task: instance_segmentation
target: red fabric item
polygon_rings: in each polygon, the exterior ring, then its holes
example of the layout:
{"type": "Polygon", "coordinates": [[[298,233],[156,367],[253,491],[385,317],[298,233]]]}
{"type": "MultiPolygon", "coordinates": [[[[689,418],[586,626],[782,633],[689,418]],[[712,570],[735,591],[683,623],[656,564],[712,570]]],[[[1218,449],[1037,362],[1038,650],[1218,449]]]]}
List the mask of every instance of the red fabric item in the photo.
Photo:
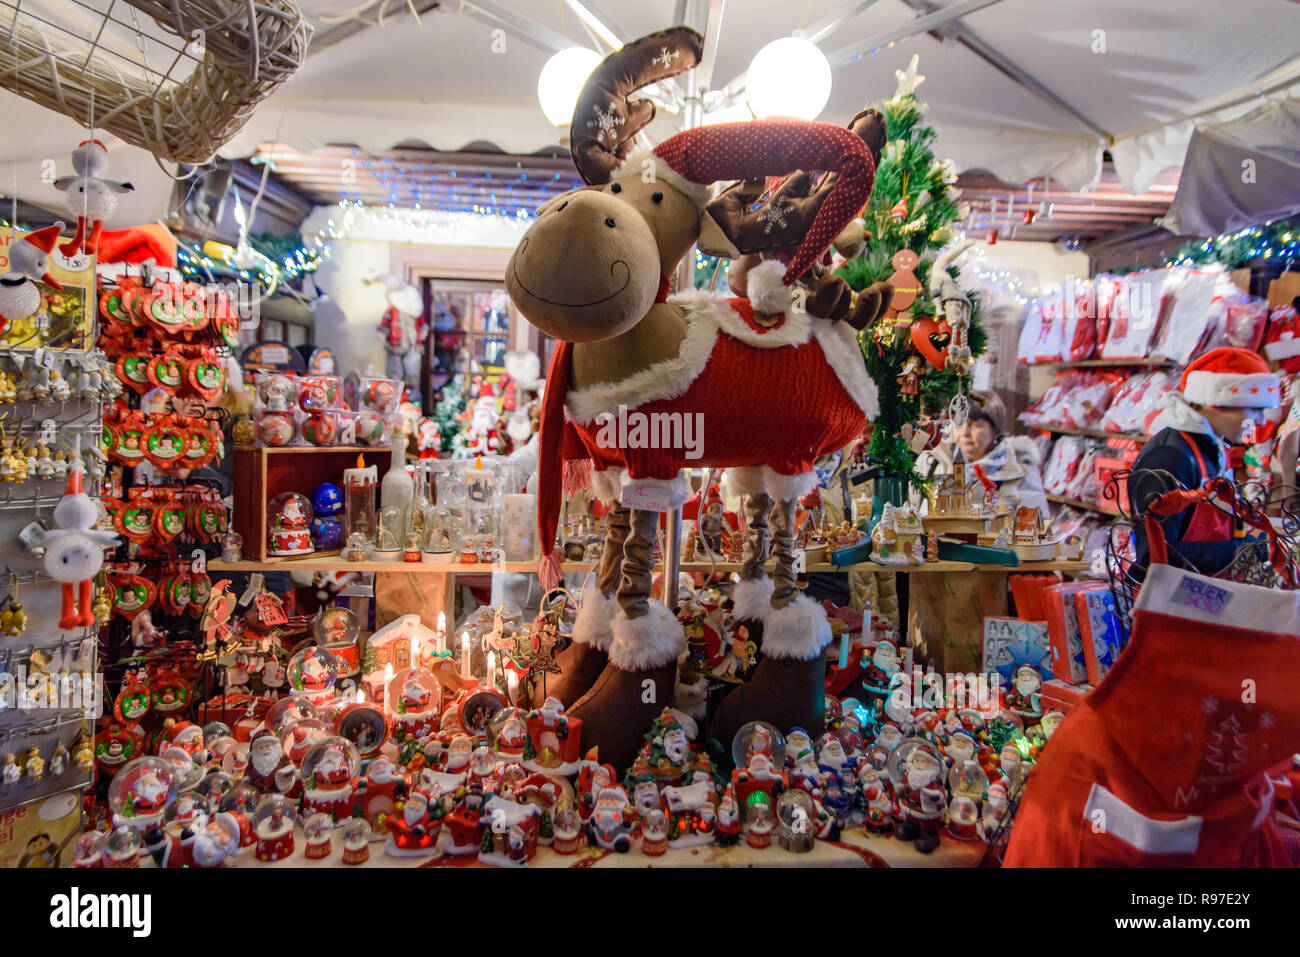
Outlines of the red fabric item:
{"type": "Polygon", "coordinates": [[[98,239],[97,258],[100,263],[140,263],[152,258],[159,267],[175,267],[177,244],[170,232],[161,226],[150,225],[120,230],[103,230],[98,239]]]}
{"type": "Polygon", "coordinates": [[[547,375],[539,424],[538,467],[538,492],[539,506],[538,519],[539,541],[542,558],[539,573],[544,587],[554,587],[553,579],[561,556],[555,546],[564,471],[562,460],[566,435],[572,429],[565,420],[564,406],[570,375],[572,344],[560,340],[555,346],[547,375]]]}
{"type": "MultiPolygon", "coordinates": [[[[1209,542],[1226,541],[1232,538],[1233,533],[1230,515],[1207,501],[1200,501],[1193,508],[1183,539],[1189,542],[1209,542]]],[[[1180,431],[1180,435],[1192,450],[1201,472],[1201,480],[1202,484],[1208,481],[1212,476],[1198,445],[1192,436],[1186,432],[1180,431]]]]}
{"type": "MultiPolygon", "coordinates": [[[[1170,567],[1159,525],[1148,515],[1153,562],[1137,599],[1131,642],[1099,686],[1072,711],[1055,734],[1030,778],[1012,831],[1005,866],[1291,866],[1292,860],[1276,828],[1273,776],[1288,768],[1300,742],[1300,698],[1294,690],[1300,677],[1300,638],[1294,631],[1300,616],[1300,594],[1216,579],[1170,567]]],[[[1160,511],[1180,511],[1189,499],[1227,493],[1217,482],[1203,491],[1170,493],[1157,502],[1160,511]]]]}
{"type": "Polygon", "coordinates": [[[803,169],[836,172],[840,175],[786,271],[782,281],[789,286],[822,256],[835,237],[856,217],[870,197],[874,183],[875,167],[872,155],[863,140],[847,128],[827,123],[788,119],[773,119],[701,126],[684,131],[659,144],[653,152],[690,181],[703,184],[740,179],[758,179],[803,169]]]}
{"type": "Polygon", "coordinates": [[[670,280],[668,276],[661,275],[658,288],[654,302],[657,304],[666,302],[670,291],[670,280]]]}

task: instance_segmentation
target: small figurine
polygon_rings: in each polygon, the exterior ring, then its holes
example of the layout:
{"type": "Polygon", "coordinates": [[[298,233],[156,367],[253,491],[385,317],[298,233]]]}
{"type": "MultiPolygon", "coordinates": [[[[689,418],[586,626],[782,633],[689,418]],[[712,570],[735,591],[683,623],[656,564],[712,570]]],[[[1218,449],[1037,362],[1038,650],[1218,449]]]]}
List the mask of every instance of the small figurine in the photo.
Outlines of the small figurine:
{"type": "Polygon", "coordinates": [[[927,534],[927,541],[925,553],[925,561],[928,563],[936,563],[939,561],[938,552],[938,537],[937,532],[930,530],[927,534]]]}
{"type": "Polygon", "coordinates": [[[20,780],[22,772],[16,761],[16,756],[12,753],[7,753],[4,758],[2,771],[0,769],[0,783],[7,785],[11,785],[16,783],[20,780]]]}
{"type": "Polygon", "coordinates": [[[588,824],[593,841],[601,847],[625,854],[631,848],[631,831],[637,817],[625,791],[621,786],[611,785],[602,788],[596,796],[588,824]]]}
{"type": "Polygon", "coordinates": [[[25,754],[22,763],[26,774],[30,781],[35,782],[39,781],[44,777],[45,769],[45,763],[39,753],[38,747],[32,745],[25,754]]]}
{"type": "Polygon", "coordinates": [[[919,396],[919,379],[923,366],[921,357],[915,354],[910,354],[904,364],[901,373],[897,378],[900,394],[907,396],[919,396]]]}
{"type": "Polygon", "coordinates": [[[1033,665],[1023,664],[1016,669],[1013,687],[1007,692],[1006,707],[1013,712],[1027,718],[1039,718],[1043,712],[1040,702],[1040,693],[1042,685],[1042,677],[1033,665]]]}
{"type": "Polygon", "coordinates": [[[723,634],[722,641],[728,648],[722,660],[712,669],[712,675],[721,680],[733,683],[741,682],[756,663],[757,644],[749,640],[749,632],[747,626],[739,625],[731,636],[723,634]]]}
{"type": "Polygon", "coordinates": [[[56,748],[49,765],[49,771],[52,776],[60,776],[65,773],[68,767],[68,750],[60,743],[56,748]]]}

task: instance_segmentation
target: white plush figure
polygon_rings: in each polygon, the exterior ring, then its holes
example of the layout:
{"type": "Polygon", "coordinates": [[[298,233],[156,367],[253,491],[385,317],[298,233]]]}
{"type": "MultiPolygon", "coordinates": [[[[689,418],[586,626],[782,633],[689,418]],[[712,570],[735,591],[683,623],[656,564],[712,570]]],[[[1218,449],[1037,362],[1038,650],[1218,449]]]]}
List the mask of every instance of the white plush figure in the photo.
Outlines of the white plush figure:
{"type": "Polygon", "coordinates": [[[951,329],[951,336],[948,351],[952,357],[963,358],[971,356],[967,338],[971,308],[971,302],[965,293],[948,273],[949,266],[964,251],[974,245],[974,240],[968,239],[942,252],[931,267],[929,287],[930,297],[940,303],[951,329]]]}
{"type": "Polygon", "coordinates": [[[28,318],[39,310],[42,294],[35,282],[41,281],[57,290],[63,288],[48,272],[47,254],[52,251],[64,224],[60,222],[31,233],[14,243],[9,256],[11,270],[0,276],[0,333],[12,322],[28,318]]]}
{"type": "Polygon", "coordinates": [[[72,471],[67,489],[53,513],[56,528],[45,533],[40,542],[45,548],[44,564],[48,575],[62,584],[62,615],[58,627],[67,630],[95,625],[96,618],[91,608],[93,597],[93,580],[103,564],[103,549],[117,545],[119,540],[116,534],[94,529],[99,517],[95,504],[83,489],[81,468],[79,464],[72,471]]]}
{"type": "Polygon", "coordinates": [[[128,182],[117,182],[102,178],[108,171],[107,149],[99,140],[88,140],[79,144],[72,154],[72,165],[76,175],[58,178],[53,184],[56,189],[67,193],[66,206],[70,213],[78,217],[77,229],[73,239],[60,245],[60,250],[67,256],[72,257],[82,250],[92,253],[96,251],[104,220],[111,218],[118,208],[117,194],[129,192],[135,188],[128,182]],[[87,224],[92,228],[87,236],[87,224]]]}

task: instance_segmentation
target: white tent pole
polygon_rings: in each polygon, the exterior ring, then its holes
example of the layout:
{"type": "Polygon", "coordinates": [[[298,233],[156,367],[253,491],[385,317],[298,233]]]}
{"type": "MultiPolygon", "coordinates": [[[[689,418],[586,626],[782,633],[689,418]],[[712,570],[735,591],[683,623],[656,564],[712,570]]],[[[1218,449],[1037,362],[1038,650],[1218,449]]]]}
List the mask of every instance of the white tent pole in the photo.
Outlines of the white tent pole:
{"type": "Polygon", "coordinates": [[[461,11],[468,15],[492,24],[503,27],[526,42],[545,50],[556,52],[578,45],[567,37],[493,0],[461,0],[461,11]]]}
{"type": "Polygon", "coordinates": [[[846,4],[844,8],[835,13],[829,14],[807,27],[804,32],[804,38],[814,43],[819,43],[837,31],[877,2],[877,0],[857,0],[857,2],[846,4]]]}
{"type": "Polygon", "coordinates": [[[930,14],[919,17],[905,25],[868,38],[827,54],[832,67],[841,66],[892,42],[928,31],[951,21],[991,6],[1001,0],[964,0],[930,14]]]}

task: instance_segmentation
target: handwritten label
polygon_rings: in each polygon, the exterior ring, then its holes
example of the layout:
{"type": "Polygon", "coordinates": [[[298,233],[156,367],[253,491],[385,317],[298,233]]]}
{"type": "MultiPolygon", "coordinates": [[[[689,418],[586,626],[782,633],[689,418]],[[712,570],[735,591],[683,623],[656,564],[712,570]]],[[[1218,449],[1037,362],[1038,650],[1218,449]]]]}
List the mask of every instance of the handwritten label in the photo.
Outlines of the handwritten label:
{"type": "Polygon", "coordinates": [[[1221,617],[1232,596],[1229,590],[1189,576],[1184,576],[1175,590],[1171,600],[1176,603],[1185,605],[1215,617],[1221,617]]]}
{"type": "Polygon", "coordinates": [[[646,511],[667,512],[671,510],[673,506],[669,490],[661,486],[651,485],[630,484],[623,486],[621,494],[621,501],[624,506],[629,508],[646,511]]]}

